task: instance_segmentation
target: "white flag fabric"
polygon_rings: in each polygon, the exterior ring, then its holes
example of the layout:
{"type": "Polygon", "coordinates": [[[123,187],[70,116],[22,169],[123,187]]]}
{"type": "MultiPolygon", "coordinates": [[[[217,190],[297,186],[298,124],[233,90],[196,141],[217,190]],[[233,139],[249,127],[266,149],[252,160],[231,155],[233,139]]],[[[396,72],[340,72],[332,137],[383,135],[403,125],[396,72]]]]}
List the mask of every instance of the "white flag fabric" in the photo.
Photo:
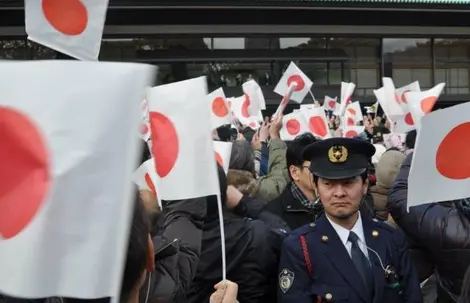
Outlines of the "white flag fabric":
{"type": "Polygon", "coordinates": [[[129,223],[134,207],[134,189],[132,175],[139,153],[140,140],[136,135],[140,120],[139,104],[143,97],[144,88],[155,78],[154,67],[138,64],[102,63],[67,61],[35,61],[28,62],[0,63],[0,79],[2,86],[0,93],[0,155],[2,162],[0,172],[0,273],[0,292],[14,297],[35,298],[58,296],[85,298],[113,297],[119,294],[128,238],[129,223]]]}
{"type": "Polygon", "coordinates": [[[412,165],[410,170],[407,203],[408,208],[417,205],[466,198],[470,196],[470,162],[468,158],[470,154],[470,146],[466,140],[470,135],[470,102],[430,113],[422,118],[419,132],[414,151],[412,165]]]}
{"type": "Polygon", "coordinates": [[[260,110],[265,110],[266,108],[265,99],[261,88],[258,83],[254,80],[250,80],[242,84],[243,91],[249,101],[249,106],[248,110],[250,115],[253,116],[259,115],[258,114],[260,110]]]}
{"type": "Polygon", "coordinates": [[[82,0],[78,1],[54,0],[25,0],[25,26],[28,39],[78,59],[83,60],[97,60],[100,50],[107,9],[109,0],[82,0]]]}
{"type": "Polygon", "coordinates": [[[232,142],[226,142],[214,141],[214,147],[216,159],[219,164],[224,170],[227,175],[229,167],[230,162],[232,146],[232,142]]]}
{"type": "Polygon", "coordinates": [[[280,136],[282,140],[288,141],[293,140],[298,136],[304,133],[309,132],[309,128],[302,113],[299,111],[297,111],[292,113],[284,115],[282,121],[282,127],[280,131],[280,136]]]}
{"type": "Polygon", "coordinates": [[[301,110],[301,112],[307,125],[310,132],[314,135],[323,139],[330,138],[330,133],[328,123],[325,113],[324,109],[320,107],[315,107],[317,108],[305,109],[301,110]]]}
{"type": "Polygon", "coordinates": [[[219,185],[216,161],[214,157],[214,148],[211,136],[212,132],[210,110],[207,104],[207,85],[205,76],[151,88],[148,92],[149,113],[151,130],[152,152],[155,161],[159,191],[159,197],[163,200],[177,200],[219,194],[219,185]]]}

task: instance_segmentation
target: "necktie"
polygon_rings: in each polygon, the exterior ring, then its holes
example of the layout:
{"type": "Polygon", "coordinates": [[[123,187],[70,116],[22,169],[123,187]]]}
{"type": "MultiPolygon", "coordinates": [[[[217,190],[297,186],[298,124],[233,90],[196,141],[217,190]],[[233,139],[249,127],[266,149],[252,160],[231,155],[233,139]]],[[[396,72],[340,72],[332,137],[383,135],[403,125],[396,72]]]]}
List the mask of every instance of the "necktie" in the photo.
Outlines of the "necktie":
{"type": "Polygon", "coordinates": [[[373,273],[369,261],[358,245],[359,238],[354,232],[350,232],[348,240],[352,244],[351,251],[351,257],[354,264],[360,274],[368,293],[373,298],[374,280],[373,273]]]}

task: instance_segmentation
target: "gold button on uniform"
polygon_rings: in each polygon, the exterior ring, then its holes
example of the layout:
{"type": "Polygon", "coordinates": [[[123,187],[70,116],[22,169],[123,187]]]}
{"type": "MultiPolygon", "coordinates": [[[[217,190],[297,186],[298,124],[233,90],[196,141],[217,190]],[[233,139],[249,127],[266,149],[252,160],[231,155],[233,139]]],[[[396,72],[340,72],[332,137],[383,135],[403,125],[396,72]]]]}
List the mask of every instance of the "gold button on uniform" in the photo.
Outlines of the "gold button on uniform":
{"type": "Polygon", "coordinates": [[[325,235],[323,235],[321,239],[323,242],[327,242],[328,241],[328,237],[325,235]]]}
{"type": "Polygon", "coordinates": [[[379,236],[379,232],[375,230],[373,231],[372,232],[372,236],[374,237],[378,237],[379,236]]]}
{"type": "Polygon", "coordinates": [[[329,301],[330,301],[334,298],[333,297],[331,293],[327,293],[325,296],[325,299],[329,301]]]}

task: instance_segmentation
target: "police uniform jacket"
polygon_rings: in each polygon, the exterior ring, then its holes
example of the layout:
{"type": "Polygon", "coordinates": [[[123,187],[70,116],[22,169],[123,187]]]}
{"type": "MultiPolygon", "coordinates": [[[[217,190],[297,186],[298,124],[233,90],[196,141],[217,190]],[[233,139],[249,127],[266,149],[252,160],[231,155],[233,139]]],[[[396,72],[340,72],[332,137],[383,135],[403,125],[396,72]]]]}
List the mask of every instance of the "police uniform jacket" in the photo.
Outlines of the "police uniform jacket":
{"type": "Polygon", "coordinates": [[[364,235],[368,249],[369,260],[372,266],[374,278],[374,296],[372,302],[368,297],[360,276],[350,256],[333,227],[326,217],[322,216],[314,223],[301,227],[290,234],[282,243],[279,274],[278,303],[342,302],[357,303],[414,303],[422,302],[422,298],[417,274],[412,264],[402,232],[374,219],[362,218],[364,235]],[[399,287],[387,280],[383,267],[387,268],[392,265],[398,277],[399,287]],[[310,274],[306,264],[305,253],[307,253],[311,264],[312,274],[310,274]],[[302,234],[304,237],[308,252],[302,248],[301,239],[302,234]]]}

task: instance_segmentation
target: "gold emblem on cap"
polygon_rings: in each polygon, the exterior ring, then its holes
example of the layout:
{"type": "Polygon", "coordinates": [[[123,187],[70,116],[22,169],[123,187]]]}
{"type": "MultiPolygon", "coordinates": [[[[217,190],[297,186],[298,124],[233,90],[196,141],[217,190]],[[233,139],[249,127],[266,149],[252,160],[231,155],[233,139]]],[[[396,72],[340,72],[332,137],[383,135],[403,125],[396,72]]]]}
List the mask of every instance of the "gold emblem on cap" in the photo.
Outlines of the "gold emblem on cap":
{"type": "Polygon", "coordinates": [[[321,239],[323,242],[327,242],[328,240],[328,236],[324,235],[321,237],[321,239]]]}
{"type": "Polygon", "coordinates": [[[348,156],[348,150],[343,146],[333,146],[329,149],[328,154],[328,155],[330,162],[335,163],[343,163],[347,160],[348,156]]]}
{"type": "Polygon", "coordinates": [[[378,237],[379,236],[379,232],[375,230],[373,231],[372,232],[372,236],[374,237],[378,237]]]}
{"type": "Polygon", "coordinates": [[[331,293],[326,293],[325,295],[325,299],[329,301],[332,300],[333,296],[331,293]]]}

